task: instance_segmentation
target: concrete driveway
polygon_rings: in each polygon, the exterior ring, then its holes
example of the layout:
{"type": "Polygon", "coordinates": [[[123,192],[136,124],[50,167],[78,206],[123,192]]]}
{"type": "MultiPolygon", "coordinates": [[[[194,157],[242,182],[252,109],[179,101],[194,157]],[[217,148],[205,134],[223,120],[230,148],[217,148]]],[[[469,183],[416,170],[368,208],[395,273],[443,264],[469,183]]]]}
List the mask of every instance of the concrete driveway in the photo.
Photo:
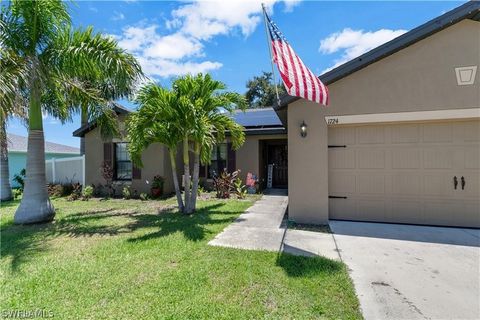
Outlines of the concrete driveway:
{"type": "Polygon", "coordinates": [[[348,266],[366,319],[480,319],[480,230],[453,228],[430,227],[357,222],[331,221],[330,225],[342,259],[348,266]]]}

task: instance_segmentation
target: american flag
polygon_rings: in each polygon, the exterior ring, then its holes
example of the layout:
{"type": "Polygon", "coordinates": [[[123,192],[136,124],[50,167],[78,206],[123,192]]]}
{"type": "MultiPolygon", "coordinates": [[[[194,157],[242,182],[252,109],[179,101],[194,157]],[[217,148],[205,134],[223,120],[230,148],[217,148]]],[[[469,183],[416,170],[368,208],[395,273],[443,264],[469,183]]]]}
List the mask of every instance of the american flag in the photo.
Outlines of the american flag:
{"type": "Polygon", "coordinates": [[[324,105],[328,105],[329,99],[328,88],[321,82],[319,78],[314,75],[310,69],[306,67],[302,61],[291,47],[275,23],[265,13],[271,40],[273,59],[278,68],[285,87],[289,95],[296,96],[324,105]]]}

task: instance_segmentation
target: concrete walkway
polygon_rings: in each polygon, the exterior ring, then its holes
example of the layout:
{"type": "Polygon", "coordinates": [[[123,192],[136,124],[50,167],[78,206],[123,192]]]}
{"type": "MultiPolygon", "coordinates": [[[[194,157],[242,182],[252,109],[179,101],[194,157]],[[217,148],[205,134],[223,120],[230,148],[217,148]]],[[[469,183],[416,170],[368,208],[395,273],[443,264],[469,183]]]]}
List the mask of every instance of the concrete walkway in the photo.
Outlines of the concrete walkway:
{"type": "Polygon", "coordinates": [[[309,256],[316,255],[320,255],[332,259],[340,260],[332,234],[327,233],[313,232],[308,231],[287,229],[286,221],[284,220],[288,205],[288,198],[286,190],[271,190],[244,213],[241,215],[221,233],[216,236],[209,244],[215,246],[231,247],[240,249],[263,250],[278,252],[287,252],[292,254],[309,256]]]}

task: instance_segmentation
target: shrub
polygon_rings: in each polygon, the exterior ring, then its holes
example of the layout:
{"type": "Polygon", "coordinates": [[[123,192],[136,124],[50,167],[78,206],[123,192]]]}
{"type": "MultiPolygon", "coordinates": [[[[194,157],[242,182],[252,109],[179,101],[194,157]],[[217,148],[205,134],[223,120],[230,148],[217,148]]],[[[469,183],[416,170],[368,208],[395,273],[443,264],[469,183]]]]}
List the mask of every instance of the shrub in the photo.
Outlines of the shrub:
{"type": "Polygon", "coordinates": [[[235,193],[239,199],[245,199],[247,194],[247,190],[246,185],[245,186],[240,178],[236,178],[234,181],[233,186],[234,184],[234,189],[235,193]]]}
{"type": "Polygon", "coordinates": [[[14,175],[13,179],[16,183],[20,185],[20,188],[23,192],[25,182],[26,174],[26,170],[24,167],[19,173],[14,175]]]}
{"type": "Polygon", "coordinates": [[[82,199],[86,201],[87,201],[93,196],[94,192],[94,188],[91,186],[87,186],[83,189],[82,194],[82,199]]]}
{"type": "Polygon", "coordinates": [[[110,197],[115,195],[115,190],[113,186],[113,183],[114,171],[110,164],[108,162],[104,161],[101,166],[101,174],[103,178],[106,182],[105,188],[108,196],[110,197]]]}
{"type": "Polygon", "coordinates": [[[82,185],[79,183],[74,183],[76,184],[71,184],[72,188],[72,191],[69,197],[68,196],[68,200],[72,201],[80,199],[82,195],[82,185]]]}
{"type": "Polygon", "coordinates": [[[124,186],[122,192],[123,198],[127,200],[130,199],[131,199],[131,191],[129,186],[124,186]]]}
{"type": "Polygon", "coordinates": [[[149,197],[147,193],[142,192],[141,194],[140,192],[140,198],[143,202],[144,201],[148,200],[149,197]]]}
{"type": "Polygon", "coordinates": [[[163,177],[159,175],[156,175],[153,177],[152,188],[156,188],[163,189],[163,188],[165,181],[164,177],[163,177]]]}
{"type": "Polygon", "coordinates": [[[231,193],[234,189],[234,185],[233,183],[237,177],[240,172],[240,170],[235,171],[231,173],[228,173],[227,169],[223,169],[225,170],[218,176],[214,176],[213,181],[214,187],[216,191],[216,197],[219,198],[223,199],[230,198],[231,193]]]}
{"type": "Polygon", "coordinates": [[[23,190],[19,188],[14,188],[16,189],[12,189],[12,195],[14,199],[15,200],[16,200],[23,194],[23,190]]]}
{"type": "Polygon", "coordinates": [[[49,196],[59,197],[70,196],[72,193],[74,189],[74,184],[70,183],[67,183],[63,184],[48,184],[47,189],[49,196]]]}

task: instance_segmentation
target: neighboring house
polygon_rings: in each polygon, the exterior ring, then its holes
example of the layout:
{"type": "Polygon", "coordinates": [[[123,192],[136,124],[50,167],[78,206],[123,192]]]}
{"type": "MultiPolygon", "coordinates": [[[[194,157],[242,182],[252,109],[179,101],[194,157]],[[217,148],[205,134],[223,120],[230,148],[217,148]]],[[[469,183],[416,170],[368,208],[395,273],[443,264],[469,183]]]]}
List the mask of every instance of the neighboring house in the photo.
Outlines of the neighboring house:
{"type": "MultiPolygon", "coordinates": [[[[7,133],[8,145],[9,170],[12,187],[16,187],[20,186],[13,180],[14,174],[19,174],[22,169],[26,168],[28,137],[7,133]]],[[[80,155],[80,149],[78,148],[50,142],[45,142],[45,154],[46,160],[54,158],[56,159],[61,158],[72,157],[80,155]]]]}
{"type": "MultiPolygon", "coordinates": [[[[471,1],[437,18],[326,73],[319,78],[329,87],[330,105],[326,107],[293,97],[286,97],[276,111],[278,120],[271,109],[251,111],[235,114],[236,121],[245,126],[246,144],[234,153],[227,144],[214,153],[212,167],[203,169],[203,176],[208,179],[211,168],[240,168],[244,174],[251,172],[258,175],[265,187],[267,164],[273,164],[273,187],[289,187],[289,218],[299,223],[325,224],[331,219],[472,227],[480,227],[480,88],[477,71],[480,61],[480,2],[471,1]],[[307,135],[303,137],[300,133],[301,124],[306,124],[307,135]]],[[[149,190],[145,182],[158,173],[167,178],[166,190],[172,191],[169,163],[164,146],[151,146],[142,156],[145,166],[141,171],[132,167],[123,140],[103,141],[93,123],[79,129],[73,135],[86,137],[87,184],[101,182],[99,171],[102,160],[115,164],[117,179],[126,179],[137,189],[149,190]]],[[[119,106],[117,110],[122,122],[128,111],[119,106]]]]}

